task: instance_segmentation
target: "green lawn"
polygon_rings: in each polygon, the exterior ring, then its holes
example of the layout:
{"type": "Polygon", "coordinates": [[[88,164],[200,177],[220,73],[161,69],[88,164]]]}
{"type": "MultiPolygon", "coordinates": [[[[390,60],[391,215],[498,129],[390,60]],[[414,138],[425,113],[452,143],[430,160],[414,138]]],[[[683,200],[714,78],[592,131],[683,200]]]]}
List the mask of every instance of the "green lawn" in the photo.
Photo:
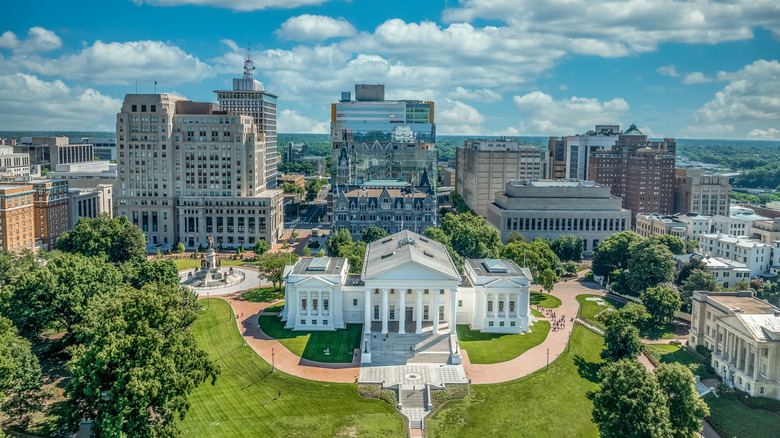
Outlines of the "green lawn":
{"type": "Polygon", "coordinates": [[[674,323],[667,323],[660,326],[650,325],[652,324],[647,324],[643,327],[640,327],[640,336],[644,339],[649,339],[653,340],[658,339],[674,339],[675,327],[674,323]]]}
{"type": "Polygon", "coordinates": [[[183,436],[192,438],[221,437],[306,437],[362,436],[372,437],[405,436],[405,424],[393,408],[383,401],[362,399],[358,394],[356,384],[336,384],[304,380],[278,371],[270,373],[272,367],[248,347],[241,347],[242,340],[227,303],[219,299],[211,299],[210,310],[202,313],[192,330],[200,345],[222,369],[214,387],[207,381],[200,385],[189,398],[191,408],[181,427],[183,436]],[[282,391],[281,398],[277,397],[278,391],[282,391]]]}
{"type": "Polygon", "coordinates": [[[277,303],[265,309],[264,312],[280,312],[284,306],[285,305],[285,301],[284,300],[282,301],[277,303]]]}
{"type": "Polygon", "coordinates": [[[488,385],[471,385],[469,395],[461,401],[450,402],[432,416],[427,423],[429,437],[503,437],[507,436],[540,437],[599,437],[598,431],[591,419],[592,403],[585,394],[598,388],[596,374],[601,362],[599,355],[603,347],[603,339],[598,335],[582,327],[575,326],[573,330],[571,352],[563,352],[550,366],[549,372],[543,369],[523,378],[504,383],[488,385]]]}
{"type": "MultiPolygon", "coordinates": [[[[705,363],[698,356],[684,347],[679,345],[665,344],[646,344],[645,348],[648,354],[660,363],[669,363],[676,362],[688,365],[693,363],[700,364],[705,363]]],[[[704,366],[699,373],[702,379],[713,379],[719,377],[713,373],[708,373],[704,366]]]]}
{"type": "Polygon", "coordinates": [[[277,289],[272,286],[268,286],[250,290],[242,294],[242,298],[250,302],[269,302],[285,298],[284,286],[277,289]]]}
{"type": "Polygon", "coordinates": [[[540,312],[534,309],[531,309],[531,314],[536,317],[539,318],[544,318],[545,316],[540,312]]]}
{"type": "Polygon", "coordinates": [[[537,305],[546,308],[555,308],[559,307],[562,303],[560,299],[556,297],[549,294],[538,292],[531,292],[530,303],[533,305],[537,305]]]}
{"type": "Polygon", "coordinates": [[[194,259],[186,258],[184,259],[172,259],[176,266],[178,270],[183,270],[196,268],[201,266],[200,259],[194,259]]]}
{"type": "Polygon", "coordinates": [[[606,310],[608,308],[612,308],[614,311],[620,308],[625,304],[607,298],[601,297],[607,306],[600,306],[594,301],[589,301],[585,298],[594,297],[600,297],[599,295],[586,294],[582,295],[578,295],[576,298],[580,304],[579,316],[589,323],[602,329],[605,329],[604,325],[594,317],[599,313],[606,310]]]}
{"type": "Polygon", "coordinates": [[[351,363],[353,359],[353,350],[359,347],[362,333],[362,324],[347,324],[345,329],[330,331],[294,331],[284,328],[284,324],[278,316],[261,316],[259,320],[260,326],[264,333],[276,339],[294,354],[306,359],[322,362],[339,363],[351,363]],[[329,348],[329,354],[325,355],[325,350],[329,348]]]}
{"type": "Polygon", "coordinates": [[[748,438],[766,438],[777,437],[780,430],[780,414],[760,409],[751,408],[738,401],[737,395],[733,394],[720,394],[719,398],[712,394],[708,394],[704,399],[710,409],[710,416],[706,419],[719,433],[723,437],[748,438]]]}
{"type": "Polygon", "coordinates": [[[514,334],[485,333],[469,329],[468,325],[457,325],[457,332],[460,348],[467,350],[470,362],[477,364],[487,364],[503,362],[513,359],[535,346],[543,342],[550,329],[550,323],[546,321],[537,321],[531,328],[531,333],[521,334],[514,334]]]}

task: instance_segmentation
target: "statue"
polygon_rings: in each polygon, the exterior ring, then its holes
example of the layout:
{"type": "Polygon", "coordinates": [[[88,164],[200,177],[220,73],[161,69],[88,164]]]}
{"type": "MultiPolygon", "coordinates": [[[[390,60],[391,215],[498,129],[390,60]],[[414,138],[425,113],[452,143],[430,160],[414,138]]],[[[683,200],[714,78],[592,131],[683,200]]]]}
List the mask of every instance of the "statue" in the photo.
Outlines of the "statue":
{"type": "Polygon", "coordinates": [[[208,248],[206,248],[210,250],[213,249],[214,239],[213,235],[208,235],[207,238],[208,248]]]}

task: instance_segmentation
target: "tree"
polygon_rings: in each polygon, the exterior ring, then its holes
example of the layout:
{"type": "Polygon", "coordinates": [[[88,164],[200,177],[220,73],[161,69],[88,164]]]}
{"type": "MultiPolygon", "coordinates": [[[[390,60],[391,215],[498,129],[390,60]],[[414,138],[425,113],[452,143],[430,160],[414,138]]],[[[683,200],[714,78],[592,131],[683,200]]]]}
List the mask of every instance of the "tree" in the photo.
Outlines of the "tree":
{"type": "Polygon", "coordinates": [[[688,438],[701,431],[702,427],[702,418],[709,415],[709,409],[706,403],[699,397],[695,387],[695,377],[687,366],[673,362],[660,365],[654,372],[660,388],[666,395],[668,400],[669,418],[674,438],[688,438]]]}
{"type": "Polygon", "coordinates": [[[20,255],[6,251],[0,251],[0,286],[13,282],[19,275],[36,266],[38,263],[36,255],[31,250],[23,250],[20,255]]]}
{"type": "Polygon", "coordinates": [[[616,269],[627,269],[627,257],[630,245],[635,242],[644,240],[641,236],[631,231],[624,231],[613,235],[608,238],[600,245],[596,249],[593,254],[592,270],[595,275],[605,276],[616,269]]]}
{"type": "Polygon", "coordinates": [[[650,316],[645,307],[641,304],[633,302],[629,302],[624,306],[616,311],[600,313],[599,319],[608,327],[614,324],[626,323],[639,328],[645,323],[650,316]]]}
{"type": "Polygon", "coordinates": [[[198,345],[188,326],[197,318],[197,296],[188,289],[175,286],[148,285],[139,290],[126,285],[107,299],[96,301],[84,322],[76,328],[75,335],[79,342],[72,350],[72,358],[68,365],[73,375],[67,389],[66,417],[72,429],[76,429],[81,419],[86,417],[94,420],[92,429],[96,436],[178,436],[180,423],[189,409],[188,395],[201,383],[210,378],[215,383],[219,368],[198,345]]]}
{"type": "Polygon", "coordinates": [[[156,283],[173,286],[178,285],[180,279],[176,264],[171,260],[134,260],[122,264],[122,269],[126,282],[131,283],[135,288],[140,288],[149,283],[156,283]]]}
{"type": "Polygon", "coordinates": [[[536,282],[542,286],[548,293],[553,290],[556,278],[555,272],[551,269],[548,268],[543,271],[539,275],[536,282]]]}
{"type": "Polygon", "coordinates": [[[156,253],[156,257],[158,258],[162,258],[163,256],[163,252],[159,249],[161,248],[157,248],[156,253]]]}
{"type": "Polygon", "coordinates": [[[563,268],[566,273],[572,275],[576,274],[578,270],[578,265],[573,261],[567,261],[567,262],[563,264],[563,268]]]}
{"type": "Polygon", "coordinates": [[[139,228],[128,221],[126,216],[111,218],[106,213],[102,213],[94,218],[81,217],[72,231],[62,233],[57,239],[56,248],[65,252],[77,253],[87,256],[94,256],[107,255],[110,262],[115,263],[121,263],[132,259],[146,257],[146,238],[139,228]]]}
{"type": "Polygon", "coordinates": [[[734,286],[734,290],[736,291],[740,291],[749,290],[750,286],[747,280],[745,279],[741,279],[741,280],[737,282],[734,286]]]}
{"type": "Polygon", "coordinates": [[[318,252],[317,255],[317,257],[323,257],[327,254],[325,254],[325,250],[321,248],[318,252]]]}
{"type": "Polygon", "coordinates": [[[601,354],[602,358],[613,361],[629,358],[634,359],[641,351],[642,346],[638,328],[619,317],[615,318],[608,320],[609,324],[606,328],[604,336],[605,348],[601,354]]]}
{"type": "Polygon", "coordinates": [[[442,220],[440,229],[450,237],[453,249],[464,258],[498,258],[502,247],[502,244],[497,231],[495,227],[490,226],[483,217],[473,215],[469,212],[457,215],[454,215],[450,213],[446,214],[442,220]]]}
{"type": "Polygon", "coordinates": [[[512,260],[520,267],[528,267],[535,278],[546,269],[550,269],[557,273],[560,267],[560,262],[545,241],[537,238],[531,243],[525,243],[518,241],[513,242],[505,246],[501,253],[501,257],[512,260]]]}
{"type": "Polygon", "coordinates": [[[672,253],[663,245],[648,240],[635,242],[629,247],[628,268],[626,275],[626,282],[632,293],[637,295],[647,288],[672,281],[674,272],[674,262],[672,258],[672,253]]]}
{"type": "Polygon", "coordinates": [[[329,237],[326,242],[326,247],[329,254],[336,256],[339,254],[339,250],[340,246],[345,245],[351,244],[353,241],[352,237],[348,229],[343,228],[339,230],[332,233],[329,237]]]}
{"type": "Polygon", "coordinates": [[[362,233],[362,240],[367,244],[383,238],[388,236],[388,233],[383,229],[378,227],[372,226],[362,233]]]}
{"type": "Polygon", "coordinates": [[[424,232],[425,236],[444,245],[449,255],[459,272],[463,272],[464,261],[462,257],[453,249],[450,237],[439,228],[428,227],[424,232]]]}
{"type": "Polygon", "coordinates": [[[689,309],[691,305],[691,301],[692,293],[697,290],[702,291],[717,291],[718,289],[717,281],[714,275],[708,270],[695,269],[691,272],[679,287],[680,294],[684,309],[689,309]]]}
{"type": "Polygon", "coordinates": [[[294,228],[291,232],[290,239],[294,239],[298,237],[299,235],[298,230],[297,232],[294,228]]]}
{"type": "Polygon", "coordinates": [[[358,273],[362,272],[363,264],[367,246],[365,242],[361,241],[357,241],[350,244],[340,246],[338,256],[346,258],[348,260],[349,268],[349,273],[358,273]]]}
{"type": "Polygon", "coordinates": [[[43,390],[42,383],[41,368],[37,357],[32,353],[29,341],[18,336],[10,320],[0,316],[0,404],[2,411],[10,417],[25,420],[32,413],[39,411],[43,408],[45,400],[51,396],[51,392],[43,390]]]}
{"type": "Polygon", "coordinates": [[[180,254],[185,254],[183,253],[187,250],[186,249],[185,245],[181,242],[179,242],[176,247],[176,251],[180,254]]]}
{"type": "Polygon", "coordinates": [[[456,210],[459,214],[468,213],[474,213],[473,211],[466,203],[456,190],[453,189],[450,193],[449,200],[452,205],[456,210]]]}
{"type": "Polygon", "coordinates": [[[656,236],[650,239],[655,242],[661,244],[665,246],[675,255],[681,255],[685,253],[685,245],[683,241],[679,237],[670,235],[662,235],[660,236],[656,236]]]}
{"type": "Polygon", "coordinates": [[[581,238],[574,235],[563,235],[555,238],[548,242],[550,249],[557,255],[560,260],[578,262],[582,261],[582,257],[584,248],[584,240],[581,238]]]}
{"type": "Polygon", "coordinates": [[[257,263],[261,278],[263,277],[272,282],[274,288],[279,289],[283,280],[283,275],[285,266],[294,264],[299,258],[295,253],[289,253],[276,252],[274,253],[268,253],[259,257],[257,263]]]}
{"type": "Polygon", "coordinates": [[[267,252],[270,248],[269,244],[263,239],[260,239],[255,243],[253,252],[254,252],[256,258],[257,258],[261,256],[267,252]]]}
{"type": "Polygon", "coordinates": [[[507,244],[517,241],[525,243],[528,243],[528,240],[524,235],[517,231],[511,231],[508,236],[507,239],[507,244]]]}
{"type": "Polygon", "coordinates": [[[669,409],[666,405],[667,399],[654,376],[646,371],[643,365],[632,359],[624,359],[604,366],[597,372],[601,382],[599,388],[593,395],[593,417],[602,438],[671,438],[672,432],[669,417],[669,409]]]}
{"type": "Polygon", "coordinates": [[[681,286],[684,282],[691,274],[694,270],[701,270],[706,272],[710,272],[707,266],[700,257],[690,257],[689,261],[683,265],[683,266],[677,274],[676,281],[677,286],[681,286]]]}
{"type": "Polygon", "coordinates": [[[651,316],[651,321],[658,325],[663,324],[674,318],[676,312],[680,309],[682,302],[679,294],[668,288],[659,286],[647,288],[640,296],[642,302],[651,316]]]}
{"type": "Polygon", "coordinates": [[[695,252],[700,246],[700,242],[697,240],[690,239],[685,241],[685,249],[687,254],[691,254],[695,252]]]}
{"type": "Polygon", "coordinates": [[[303,250],[303,255],[304,257],[308,257],[311,256],[311,249],[309,247],[305,247],[303,250]]]}

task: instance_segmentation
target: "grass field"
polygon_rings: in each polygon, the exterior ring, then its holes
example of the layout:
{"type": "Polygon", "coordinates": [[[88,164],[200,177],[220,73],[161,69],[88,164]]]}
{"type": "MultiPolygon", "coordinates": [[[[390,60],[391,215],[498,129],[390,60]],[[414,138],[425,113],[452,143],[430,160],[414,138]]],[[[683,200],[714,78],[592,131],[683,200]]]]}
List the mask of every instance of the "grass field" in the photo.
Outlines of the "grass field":
{"type": "Polygon", "coordinates": [[[536,317],[539,318],[544,318],[544,315],[540,312],[534,309],[531,309],[531,314],[536,317]]]}
{"type": "MultiPolygon", "coordinates": [[[[645,348],[648,354],[660,363],[668,363],[677,362],[686,365],[694,363],[703,365],[703,361],[695,354],[684,347],[679,345],[665,344],[646,344],[645,348]]],[[[707,372],[703,366],[699,374],[702,379],[713,379],[719,376],[707,372]]]]}
{"type": "Polygon", "coordinates": [[[710,409],[710,416],[706,419],[719,433],[723,437],[750,438],[770,438],[777,437],[780,430],[780,414],[760,409],[751,408],[738,401],[737,395],[733,394],[720,394],[718,398],[713,394],[708,394],[704,399],[710,409]]]}
{"type": "Polygon", "coordinates": [[[232,318],[229,305],[221,299],[211,299],[210,310],[203,312],[191,329],[200,345],[222,369],[214,387],[207,381],[200,385],[189,398],[191,408],[181,427],[183,436],[192,438],[247,437],[341,437],[360,436],[372,437],[405,436],[405,426],[401,416],[384,401],[363,399],[357,394],[357,384],[336,384],[304,380],[278,371],[270,373],[272,367],[248,347],[241,347],[242,339],[232,318]]]}
{"type": "Polygon", "coordinates": [[[284,299],[285,295],[284,286],[277,289],[272,286],[268,286],[250,290],[243,293],[242,298],[250,302],[269,302],[281,299],[284,299]]]}
{"type": "Polygon", "coordinates": [[[259,320],[260,328],[268,335],[276,339],[294,354],[306,359],[322,362],[337,363],[351,363],[353,359],[353,350],[359,347],[361,335],[362,324],[347,324],[345,329],[333,331],[294,331],[284,328],[284,324],[278,316],[261,316],[259,320]],[[325,354],[325,349],[329,349],[329,355],[325,354]]]}
{"type": "Polygon", "coordinates": [[[537,292],[532,292],[530,299],[530,304],[540,306],[546,308],[557,308],[562,304],[560,299],[556,297],[549,294],[537,292]]]}
{"type": "MultiPolygon", "coordinates": [[[[182,258],[180,259],[171,259],[176,265],[178,270],[183,270],[196,268],[201,266],[201,259],[182,258]]],[[[222,266],[228,267],[231,266],[240,266],[244,264],[250,263],[250,264],[254,262],[239,260],[222,260],[221,262],[222,266]]]]}
{"type": "Polygon", "coordinates": [[[285,301],[284,300],[282,301],[277,303],[265,309],[264,312],[280,312],[285,305],[285,301]]]}
{"type": "Polygon", "coordinates": [[[573,330],[571,352],[563,352],[550,366],[549,372],[543,369],[523,378],[508,382],[490,385],[471,385],[469,395],[461,401],[451,402],[435,413],[428,421],[427,437],[497,437],[512,436],[547,437],[599,437],[598,430],[591,420],[592,403],[585,395],[598,387],[596,374],[601,362],[599,355],[603,347],[603,339],[598,335],[584,328],[575,326],[573,330]]]}
{"type": "Polygon", "coordinates": [[[604,325],[594,317],[599,313],[609,308],[616,310],[622,307],[622,303],[607,298],[601,297],[607,306],[600,306],[594,301],[589,301],[585,298],[594,297],[600,297],[599,295],[586,294],[582,295],[578,295],[576,298],[580,304],[580,309],[579,316],[589,323],[602,329],[605,329],[604,325]]]}
{"type": "Polygon", "coordinates": [[[515,358],[528,350],[544,341],[550,329],[550,323],[546,321],[537,321],[531,328],[531,332],[523,335],[517,334],[484,333],[474,330],[470,330],[467,325],[457,325],[457,332],[460,348],[467,350],[470,362],[476,364],[487,364],[504,362],[515,358]]]}

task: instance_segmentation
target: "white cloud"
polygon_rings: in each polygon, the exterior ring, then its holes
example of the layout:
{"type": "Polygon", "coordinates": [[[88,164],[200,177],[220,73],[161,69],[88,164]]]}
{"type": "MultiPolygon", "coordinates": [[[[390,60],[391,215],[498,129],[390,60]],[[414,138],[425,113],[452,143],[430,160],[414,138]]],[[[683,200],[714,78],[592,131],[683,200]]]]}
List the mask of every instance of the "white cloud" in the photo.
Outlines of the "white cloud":
{"type": "Polygon", "coordinates": [[[0,130],[34,130],[38,131],[53,130],[114,130],[115,115],[121,108],[121,100],[104,95],[90,88],[82,89],[72,89],[60,80],[49,82],[40,79],[33,75],[18,73],[0,76],[0,130]]]}
{"type": "Polygon", "coordinates": [[[758,60],[733,73],[725,72],[720,72],[717,78],[730,81],[722,90],[716,93],[715,97],[695,112],[695,119],[700,124],[733,124],[737,122],[775,122],[780,119],[780,63],[776,60],[769,61],[763,60],[758,60]]]}
{"type": "Polygon", "coordinates": [[[21,41],[12,31],[7,31],[0,35],[0,48],[6,49],[10,49],[15,53],[22,53],[45,52],[60,48],[62,44],[61,38],[52,31],[39,27],[33,27],[28,30],[27,38],[21,41]]]}
{"type": "Polygon", "coordinates": [[[459,134],[466,135],[478,135],[484,133],[484,128],[480,125],[485,122],[485,117],[475,108],[462,102],[450,99],[446,99],[446,101],[439,105],[443,108],[436,113],[437,132],[446,135],[455,135],[459,134]]]}
{"type": "Polygon", "coordinates": [[[758,129],[753,129],[748,133],[747,138],[751,139],[760,140],[780,140],[780,130],[774,128],[770,128],[766,130],[758,129]]]}
{"type": "Polygon", "coordinates": [[[681,75],[676,71],[676,67],[673,65],[666,65],[658,68],[656,71],[657,72],[663,76],[678,77],[681,75]]]}
{"type": "Polygon", "coordinates": [[[288,18],[275,33],[280,37],[284,39],[298,41],[320,41],[336,37],[346,37],[355,35],[356,31],[355,27],[343,18],[336,19],[326,16],[305,14],[299,16],[288,18]]]}
{"type": "Polygon", "coordinates": [[[138,5],[146,3],[146,4],[158,6],[179,6],[183,5],[206,6],[218,7],[243,11],[249,11],[269,9],[290,9],[305,5],[318,5],[326,2],[328,0],[132,0],[138,5]]]}
{"type": "Polygon", "coordinates": [[[278,124],[277,131],[287,133],[313,133],[320,134],[329,132],[329,122],[323,121],[317,121],[308,117],[299,114],[293,110],[285,109],[280,112],[278,118],[278,124]]]}
{"type": "Polygon", "coordinates": [[[682,83],[687,84],[693,84],[708,83],[713,81],[713,79],[705,76],[702,72],[693,72],[685,75],[686,76],[682,79],[682,83]]]}
{"type": "Polygon", "coordinates": [[[3,71],[7,72],[12,69],[32,72],[43,75],[56,74],[64,78],[82,80],[94,84],[132,84],[135,80],[148,82],[155,81],[164,86],[177,85],[186,82],[197,82],[216,74],[212,67],[174,45],[158,41],[141,41],[105,43],[99,40],[76,53],[62,56],[58,58],[47,58],[36,55],[15,55],[8,59],[7,66],[3,71]]]}
{"type": "Polygon", "coordinates": [[[571,97],[571,99],[555,100],[549,95],[539,91],[535,91],[521,96],[514,96],[513,100],[520,114],[525,118],[520,124],[520,130],[527,135],[567,135],[581,132],[597,124],[616,123],[630,108],[628,103],[622,98],[617,98],[604,102],[594,98],[571,97]]]}
{"type": "Polygon", "coordinates": [[[501,101],[503,99],[502,95],[492,90],[486,88],[478,89],[467,89],[460,86],[457,86],[451,95],[453,98],[476,101],[487,103],[493,103],[501,101]]]}

